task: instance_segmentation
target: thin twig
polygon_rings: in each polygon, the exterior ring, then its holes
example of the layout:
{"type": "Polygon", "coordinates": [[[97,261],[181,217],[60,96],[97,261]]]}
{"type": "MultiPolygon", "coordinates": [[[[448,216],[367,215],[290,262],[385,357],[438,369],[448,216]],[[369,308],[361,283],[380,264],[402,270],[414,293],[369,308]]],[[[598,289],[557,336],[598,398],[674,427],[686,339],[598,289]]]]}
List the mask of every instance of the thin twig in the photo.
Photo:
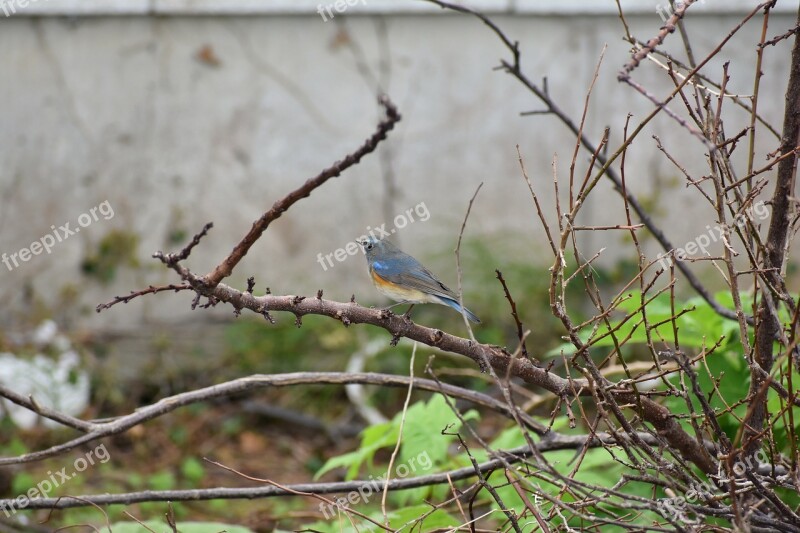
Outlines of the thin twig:
{"type": "Polygon", "coordinates": [[[401,445],[406,416],[410,400],[414,385],[414,367],[417,345],[416,341],[413,345],[409,366],[409,382],[406,396],[401,414],[401,418],[398,433],[398,437],[387,467],[386,479],[384,485],[381,501],[381,509],[384,519],[384,524],[389,525],[388,515],[386,509],[386,500],[388,493],[388,484],[391,479],[392,469],[401,445]]]}

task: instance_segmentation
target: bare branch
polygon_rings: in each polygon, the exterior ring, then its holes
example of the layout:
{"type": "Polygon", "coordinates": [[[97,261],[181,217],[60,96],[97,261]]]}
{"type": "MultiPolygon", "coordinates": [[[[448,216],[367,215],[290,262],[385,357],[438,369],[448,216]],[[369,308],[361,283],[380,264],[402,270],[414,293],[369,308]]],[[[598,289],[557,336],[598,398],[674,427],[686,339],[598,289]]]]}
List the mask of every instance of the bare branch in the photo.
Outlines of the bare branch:
{"type": "Polygon", "coordinates": [[[226,277],[231,275],[235,267],[272,222],[278,218],[298,201],[308,196],[316,189],[332,178],[338,177],[343,171],[359,163],[361,159],[375,150],[399,121],[401,117],[393,103],[386,96],[382,96],[379,101],[386,111],[386,118],[378,124],[377,131],[364,142],[358,149],[324,170],[317,176],[308,180],[300,187],[287,195],[277,202],[255,222],[246,236],[237,244],[229,255],[211,272],[205,278],[205,283],[210,287],[214,287],[226,277]]]}

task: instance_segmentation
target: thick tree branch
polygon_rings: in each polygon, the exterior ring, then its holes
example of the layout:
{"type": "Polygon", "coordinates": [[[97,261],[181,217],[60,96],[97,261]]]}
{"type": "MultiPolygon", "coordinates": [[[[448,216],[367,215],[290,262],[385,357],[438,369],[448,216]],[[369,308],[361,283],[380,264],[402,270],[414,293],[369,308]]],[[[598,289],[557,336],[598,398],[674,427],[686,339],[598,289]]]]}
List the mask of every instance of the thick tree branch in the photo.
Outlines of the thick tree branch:
{"type": "MultiPolygon", "coordinates": [[[[472,358],[482,369],[486,361],[500,375],[513,376],[554,393],[559,397],[564,398],[590,394],[587,381],[562,378],[546,369],[540,368],[527,359],[513,357],[507,350],[501,347],[478,343],[437,330],[416,324],[407,319],[384,310],[367,309],[354,303],[342,303],[316,298],[268,295],[257,297],[249,293],[236,290],[222,283],[213,289],[207,288],[201,279],[179,265],[172,267],[201,294],[214,300],[232,304],[235,309],[249,309],[261,315],[269,311],[288,311],[299,317],[308,314],[324,315],[341,321],[346,325],[364,323],[382,328],[391,333],[393,338],[405,337],[442,350],[472,358]]],[[[686,433],[668,409],[652,400],[640,397],[633,389],[611,388],[611,384],[607,383],[610,392],[620,404],[626,404],[637,410],[642,418],[653,425],[660,435],[686,458],[707,473],[716,472],[716,464],[708,455],[702,444],[686,433]]]]}
{"type": "MultiPolygon", "coordinates": [[[[84,422],[51,410],[40,412],[45,415],[68,426],[84,431],[85,435],[51,448],[14,457],[0,458],[0,466],[32,462],[58,455],[82,445],[105,437],[122,433],[133,427],[187,405],[233,396],[266,388],[305,385],[327,385],[364,384],[393,387],[407,387],[410,380],[408,376],[398,376],[375,373],[344,373],[299,372],[273,375],[255,375],[175,395],[138,409],[133,413],[105,422],[84,422]]],[[[491,409],[513,420],[515,416],[508,405],[488,395],[453,385],[438,383],[432,380],[417,378],[413,382],[416,389],[445,394],[491,409]]],[[[538,422],[525,412],[516,412],[526,428],[541,436],[553,434],[548,427],[538,422]]],[[[32,406],[17,394],[0,387],[0,397],[7,398],[33,410],[32,406]]]]}
{"type": "MultiPolygon", "coordinates": [[[[743,443],[747,452],[752,454],[760,447],[762,430],[766,417],[766,394],[759,394],[766,379],[760,370],[769,373],[774,362],[773,343],[781,328],[779,317],[770,308],[770,299],[783,296],[771,292],[770,286],[777,288],[783,287],[782,271],[791,213],[790,205],[795,185],[797,158],[796,148],[800,142],[800,39],[795,35],[788,84],[785,99],[785,109],[780,151],[782,158],[777,168],[777,179],[772,201],[772,212],[766,242],[766,255],[763,259],[763,270],[770,283],[762,286],[762,294],[758,315],[759,323],[756,331],[754,364],[761,368],[751,370],[750,398],[755,404],[746,417],[743,443]]],[[[800,24],[800,8],[798,8],[797,23],[800,24]]]]}

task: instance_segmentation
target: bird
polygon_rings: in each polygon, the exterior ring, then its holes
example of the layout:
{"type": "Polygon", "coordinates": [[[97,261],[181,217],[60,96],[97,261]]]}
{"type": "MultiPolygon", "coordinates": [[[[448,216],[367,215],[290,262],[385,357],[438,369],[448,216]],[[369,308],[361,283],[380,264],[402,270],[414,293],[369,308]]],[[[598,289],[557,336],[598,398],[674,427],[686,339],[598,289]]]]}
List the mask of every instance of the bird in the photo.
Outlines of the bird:
{"type": "Polygon", "coordinates": [[[406,314],[406,317],[416,303],[434,303],[451,307],[460,313],[463,311],[472,322],[480,323],[479,318],[467,308],[459,304],[457,295],[416,259],[402,251],[386,239],[378,239],[370,235],[358,241],[364,250],[373,284],[381,293],[400,304],[408,303],[412,304],[406,314]]]}

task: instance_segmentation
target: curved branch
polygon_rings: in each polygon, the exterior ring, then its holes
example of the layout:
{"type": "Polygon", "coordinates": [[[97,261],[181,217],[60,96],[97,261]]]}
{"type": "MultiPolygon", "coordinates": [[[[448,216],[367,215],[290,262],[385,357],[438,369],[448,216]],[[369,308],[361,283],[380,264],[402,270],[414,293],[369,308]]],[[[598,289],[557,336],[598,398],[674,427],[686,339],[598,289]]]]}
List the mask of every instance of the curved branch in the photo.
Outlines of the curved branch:
{"type": "MultiPolygon", "coordinates": [[[[354,302],[344,303],[321,299],[289,295],[285,296],[268,295],[257,297],[247,292],[242,292],[223,284],[211,289],[206,286],[204,281],[179,264],[169,265],[201,295],[217,301],[229,303],[237,310],[248,309],[260,314],[265,314],[269,311],[288,311],[299,317],[309,314],[326,316],[342,321],[345,326],[356,323],[368,324],[382,328],[391,333],[393,339],[405,337],[439,349],[471,358],[482,368],[488,363],[497,373],[519,378],[530,384],[541,387],[563,398],[590,395],[588,381],[563,378],[525,359],[513,357],[505,348],[476,342],[414,323],[405,317],[395,315],[389,311],[364,308],[354,302]]],[[[621,405],[628,405],[637,411],[643,419],[652,424],[659,434],[686,458],[707,473],[716,472],[716,463],[707,453],[703,445],[687,433],[667,408],[648,398],[641,398],[634,389],[618,389],[606,382],[610,392],[621,405]]]]}
{"type": "MultiPolygon", "coordinates": [[[[65,420],[58,416],[50,416],[55,420],[84,431],[86,434],[72,440],[47,449],[14,457],[0,458],[0,466],[33,462],[54,456],[101,438],[122,433],[135,426],[161,416],[178,408],[200,402],[226,397],[270,387],[284,387],[309,384],[315,385],[346,384],[366,384],[395,387],[407,387],[411,378],[405,376],[396,376],[377,373],[297,372],[277,375],[255,375],[234,380],[224,383],[167,397],[153,404],[138,409],[133,413],[102,423],[85,422],[75,419],[65,420]]],[[[511,419],[515,416],[508,405],[485,394],[448,384],[441,384],[429,379],[416,378],[413,385],[416,389],[445,394],[491,409],[511,419]]],[[[545,425],[538,422],[526,413],[519,411],[517,415],[528,429],[541,436],[552,434],[545,425]]],[[[16,394],[0,387],[0,396],[12,399],[16,394]]],[[[24,407],[31,407],[21,402],[24,407]]]]}
{"type": "Polygon", "coordinates": [[[388,134],[400,120],[401,116],[392,102],[385,96],[381,96],[378,101],[386,110],[386,118],[378,124],[377,131],[365,141],[363,145],[354,152],[324,170],[317,176],[308,180],[300,187],[278,201],[254,223],[247,235],[237,244],[229,255],[210,273],[205,278],[206,283],[212,287],[217,285],[223,279],[231,274],[234,268],[272,222],[278,218],[294,204],[303,198],[307,197],[316,189],[332,178],[338,177],[344,170],[357,164],[362,158],[375,150],[380,142],[384,140],[388,134]]]}
{"type": "Polygon", "coordinates": [[[59,423],[67,427],[73,428],[83,432],[88,432],[96,429],[96,425],[90,422],[86,422],[82,420],[48,407],[40,405],[37,403],[33,395],[26,397],[4,386],[0,385],[0,396],[43,417],[59,423]]]}
{"type": "MultiPolygon", "coordinates": [[[[167,501],[191,501],[221,499],[252,499],[291,495],[301,492],[317,494],[341,493],[359,491],[377,493],[376,480],[354,480],[356,481],[336,482],[306,483],[282,486],[219,488],[158,491],[145,491],[117,494],[84,495],[77,497],[68,497],[32,499],[27,502],[26,509],[58,509],[96,505],[126,505],[144,502],[167,501]]],[[[451,471],[405,479],[393,479],[388,482],[388,490],[394,491],[441,484],[472,478],[477,475],[476,470],[472,465],[451,471]]],[[[613,445],[617,443],[617,437],[606,434],[598,434],[598,438],[583,436],[567,436],[563,435],[543,438],[536,447],[541,452],[613,445]]],[[[478,464],[478,470],[482,473],[488,472],[501,468],[505,465],[519,462],[532,455],[527,446],[505,451],[497,451],[496,454],[503,456],[478,464]]],[[[0,499],[0,510],[15,507],[16,499],[0,499]]]]}

